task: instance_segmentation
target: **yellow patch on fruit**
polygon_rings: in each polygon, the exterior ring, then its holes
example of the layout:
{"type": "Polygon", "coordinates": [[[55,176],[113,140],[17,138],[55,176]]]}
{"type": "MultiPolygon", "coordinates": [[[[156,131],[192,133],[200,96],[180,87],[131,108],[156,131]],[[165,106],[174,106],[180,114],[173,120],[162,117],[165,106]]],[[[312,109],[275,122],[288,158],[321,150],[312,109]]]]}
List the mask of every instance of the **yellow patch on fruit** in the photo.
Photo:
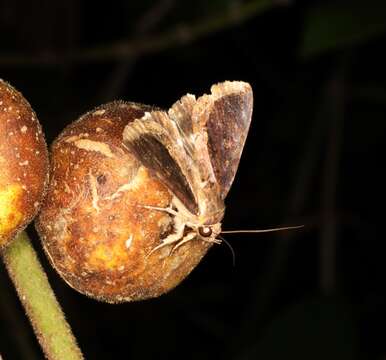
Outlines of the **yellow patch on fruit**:
{"type": "Polygon", "coordinates": [[[21,197],[23,191],[22,187],[18,184],[13,184],[7,186],[0,190],[0,246],[4,245],[7,240],[10,233],[14,231],[23,219],[23,215],[17,205],[21,197]]]}
{"type": "Polygon", "coordinates": [[[127,258],[127,254],[125,252],[124,248],[121,244],[117,243],[109,244],[102,244],[97,245],[90,255],[88,261],[88,265],[94,269],[113,269],[123,264],[127,258]]]}

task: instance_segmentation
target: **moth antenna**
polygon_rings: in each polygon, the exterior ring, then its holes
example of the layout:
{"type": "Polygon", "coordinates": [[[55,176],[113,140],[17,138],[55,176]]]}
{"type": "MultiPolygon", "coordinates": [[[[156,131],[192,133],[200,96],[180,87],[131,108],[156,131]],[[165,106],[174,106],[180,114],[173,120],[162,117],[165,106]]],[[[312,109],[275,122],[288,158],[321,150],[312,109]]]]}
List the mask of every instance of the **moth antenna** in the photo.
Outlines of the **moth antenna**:
{"type": "Polygon", "coordinates": [[[235,266],[235,253],[233,248],[230,244],[225,238],[220,235],[218,236],[220,240],[221,240],[227,245],[230,250],[232,254],[232,264],[234,268],[235,266]]]}
{"type": "Polygon", "coordinates": [[[223,231],[220,233],[224,234],[228,234],[247,233],[263,233],[280,231],[296,229],[305,227],[303,226],[305,225],[298,225],[300,226],[281,227],[277,228],[273,228],[256,230],[229,230],[223,231]]]}

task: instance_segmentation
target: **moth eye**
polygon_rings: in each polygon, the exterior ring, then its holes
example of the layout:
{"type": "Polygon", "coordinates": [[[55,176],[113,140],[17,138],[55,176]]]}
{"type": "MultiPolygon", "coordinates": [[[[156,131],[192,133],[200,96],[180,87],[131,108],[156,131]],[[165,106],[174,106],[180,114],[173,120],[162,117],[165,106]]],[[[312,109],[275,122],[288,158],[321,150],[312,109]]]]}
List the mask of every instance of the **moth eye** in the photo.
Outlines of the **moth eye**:
{"type": "Polygon", "coordinates": [[[199,227],[199,234],[204,237],[210,237],[212,234],[212,229],[209,227],[199,227]]]}

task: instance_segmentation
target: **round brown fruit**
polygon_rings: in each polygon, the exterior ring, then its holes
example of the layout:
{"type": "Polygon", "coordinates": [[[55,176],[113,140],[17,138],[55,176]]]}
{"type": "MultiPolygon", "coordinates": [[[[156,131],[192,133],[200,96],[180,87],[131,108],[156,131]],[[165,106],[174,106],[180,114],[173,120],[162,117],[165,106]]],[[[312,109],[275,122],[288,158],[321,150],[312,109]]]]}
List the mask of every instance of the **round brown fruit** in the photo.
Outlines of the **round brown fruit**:
{"type": "Polygon", "coordinates": [[[170,290],[180,283],[198,263],[210,247],[208,243],[201,241],[191,241],[180,247],[170,254],[170,245],[151,252],[171,231],[171,216],[164,212],[147,209],[143,205],[166,207],[170,204],[171,196],[169,190],[135,159],[122,144],[122,136],[125,125],[137,118],[141,118],[151,107],[132,103],[114,102],[102,106],[86,114],[65,129],[52,146],[52,176],[47,197],[37,221],[37,228],[42,240],[43,246],[53,266],[70,286],[82,293],[94,298],[111,303],[138,300],[156,297],[170,290]]]}
{"type": "Polygon", "coordinates": [[[0,187],[0,249],[4,248],[20,231],[24,229],[36,214],[39,208],[48,180],[48,154],[44,136],[36,116],[30,105],[22,95],[7,83],[0,79],[0,139],[0,187]]]}

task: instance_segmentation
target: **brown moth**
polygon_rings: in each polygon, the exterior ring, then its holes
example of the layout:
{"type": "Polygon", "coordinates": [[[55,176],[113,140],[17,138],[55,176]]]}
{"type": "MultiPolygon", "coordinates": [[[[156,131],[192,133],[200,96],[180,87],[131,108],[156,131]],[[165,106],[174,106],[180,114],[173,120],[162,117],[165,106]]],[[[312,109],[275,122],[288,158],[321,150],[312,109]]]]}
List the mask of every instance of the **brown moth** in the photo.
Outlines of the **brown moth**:
{"type": "Polygon", "coordinates": [[[136,158],[147,169],[169,189],[173,196],[170,204],[167,208],[149,206],[143,203],[145,208],[168,213],[172,218],[173,231],[154,248],[151,253],[170,244],[172,252],[186,242],[199,240],[211,243],[222,242],[217,238],[221,232],[221,223],[225,211],[224,201],[233,182],[250,125],[253,106],[253,96],[251,87],[248,83],[236,81],[227,81],[211,86],[211,94],[197,98],[190,94],[185,95],[166,112],[158,110],[145,112],[144,116],[130,123],[125,127],[123,135],[123,144],[136,158]]]}

